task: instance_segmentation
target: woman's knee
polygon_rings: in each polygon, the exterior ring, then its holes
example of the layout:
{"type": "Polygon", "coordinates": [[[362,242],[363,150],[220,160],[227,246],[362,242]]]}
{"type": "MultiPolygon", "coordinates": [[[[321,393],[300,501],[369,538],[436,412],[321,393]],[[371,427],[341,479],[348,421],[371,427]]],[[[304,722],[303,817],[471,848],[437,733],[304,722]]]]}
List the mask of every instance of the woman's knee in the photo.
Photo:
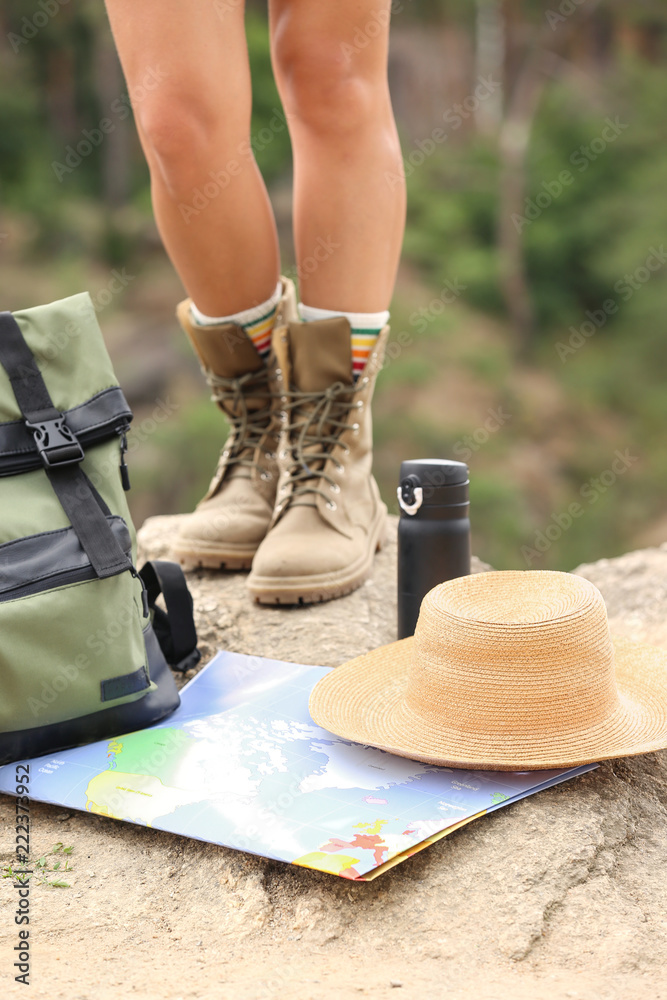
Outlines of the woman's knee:
{"type": "Polygon", "coordinates": [[[299,34],[298,30],[279,30],[273,38],[273,59],[277,78],[286,112],[308,128],[328,134],[346,133],[365,128],[388,98],[386,71],[381,60],[343,40],[329,35],[312,36],[299,34]]]}
{"type": "Polygon", "coordinates": [[[136,119],[152,170],[158,169],[163,180],[172,193],[187,191],[213,166],[221,170],[226,163],[217,163],[218,159],[229,160],[238,155],[248,131],[248,124],[243,123],[242,110],[238,107],[226,107],[224,101],[212,102],[205,90],[200,94],[191,94],[186,88],[171,87],[151,96],[134,107],[136,119]]]}

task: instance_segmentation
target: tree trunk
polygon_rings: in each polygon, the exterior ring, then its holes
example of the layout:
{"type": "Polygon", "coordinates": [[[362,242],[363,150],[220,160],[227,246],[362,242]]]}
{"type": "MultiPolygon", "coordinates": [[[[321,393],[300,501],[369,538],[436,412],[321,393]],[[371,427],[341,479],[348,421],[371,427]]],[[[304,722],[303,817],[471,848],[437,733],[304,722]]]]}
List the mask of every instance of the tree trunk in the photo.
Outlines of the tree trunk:
{"type": "Polygon", "coordinates": [[[95,72],[96,88],[102,115],[111,119],[114,128],[105,135],[101,148],[102,198],[105,206],[112,209],[120,207],[127,202],[129,196],[130,178],[130,168],[131,118],[120,119],[114,112],[112,106],[125,92],[124,78],[110,33],[105,21],[96,31],[96,59],[95,72]]]}
{"type": "MultiPolygon", "coordinates": [[[[524,259],[522,234],[525,228],[517,217],[523,216],[527,191],[526,163],[534,118],[549,77],[558,75],[564,64],[560,52],[566,47],[574,29],[581,30],[581,24],[574,14],[555,32],[547,25],[532,31],[527,44],[515,32],[525,36],[526,22],[519,15],[517,0],[506,0],[507,57],[506,79],[514,79],[511,95],[499,136],[499,151],[501,166],[498,236],[502,292],[515,335],[518,356],[527,354],[534,333],[535,321],[524,259]],[[524,53],[523,58],[518,55],[522,49],[524,53]]],[[[588,0],[587,17],[592,17],[601,0],[588,0]]]]}
{"type": "Polygon", "coordinates": [[[534,315],[523,252],[523,226],[518,217],[523,215],[527,188],[526,163],[533,122],[546,82],[545,61],[549,61],[549,53],[533,50],[526,60],[515,84],[509,107],[500,131],[499,150],[501,166],[499,202],[498,244],[502,291],[509,317],[515,334],[517,353],[525,356],[534,332],[534,315]]]}
{"type": "Polygon", "coordinates": [[[503,106],[505,51],[505,22],[502,0],[476,0],[476,32],[475,75],[476,79],[489,77],[500,85],[485,100],[480,102],[475,114],[475,123],[478,131],[483,134],[496,134],[502,121],[503,113],[503,106]]]}

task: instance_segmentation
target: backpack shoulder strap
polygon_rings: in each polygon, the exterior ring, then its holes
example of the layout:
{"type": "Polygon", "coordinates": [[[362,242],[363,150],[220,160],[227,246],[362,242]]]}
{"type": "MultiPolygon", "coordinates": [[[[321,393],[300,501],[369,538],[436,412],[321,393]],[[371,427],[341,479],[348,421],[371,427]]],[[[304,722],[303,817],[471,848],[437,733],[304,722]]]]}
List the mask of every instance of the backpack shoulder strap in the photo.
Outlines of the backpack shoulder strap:
{"type": "Polygon", "coordinates": [[[146,563],[139,573],[147,592],[149,605],[153,612],[153,626],[160,645],[167,661],[174,669],[184,672],[195,666],[202,657],[197,647],[197,637],[193,614],[193,600],[188,588],[182,569],[178,564],[170,561],[155,560],[146,563]],[[164,597],[166,612],[154,604],[161,593],[164,597]]]}
{"type": "Polygon", "coordinates": [[[67,425],[63,414],[55,408],[39,368],[18,324],[10,312],[0,312],[0,363],[7,373],[17,402],[28,428],[33,435],[48,478],[84,549],[98,578],[105,578],[134,568],[112,532],[106,516],[111,512],[80,466],[85,456],[81,444],[67,425]]]}

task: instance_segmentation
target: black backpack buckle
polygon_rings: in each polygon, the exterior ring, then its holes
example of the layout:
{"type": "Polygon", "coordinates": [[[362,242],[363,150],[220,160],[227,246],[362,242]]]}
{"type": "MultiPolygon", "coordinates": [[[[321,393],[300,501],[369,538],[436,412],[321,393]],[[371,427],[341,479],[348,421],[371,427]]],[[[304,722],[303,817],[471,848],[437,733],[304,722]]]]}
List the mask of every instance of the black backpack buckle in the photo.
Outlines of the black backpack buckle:
{"type": "Polygon", "coordinates": [[[77,438],[67,425],[63,414],[55,410],[50,412],[32,414],[32,420],[25,420],[26,427],[32,432],[41,460],[46,468],[80,463],[85,457],[83,449],[77,438]]]}

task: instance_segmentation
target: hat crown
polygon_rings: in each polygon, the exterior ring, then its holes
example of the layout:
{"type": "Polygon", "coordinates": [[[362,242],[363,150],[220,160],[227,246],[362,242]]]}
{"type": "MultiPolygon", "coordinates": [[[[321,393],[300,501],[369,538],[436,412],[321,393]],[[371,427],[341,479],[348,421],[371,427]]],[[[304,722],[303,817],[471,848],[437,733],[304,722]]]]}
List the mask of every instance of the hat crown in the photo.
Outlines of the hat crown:
{"type": "Polygon", "coordinates": [[[589,727],[607,719],[619,706],[614,670],[614,658],[604,602],[598,588],[582,578],[554,571],[502,571],[457,578],[435,587],[424,598],[415,633],[412,664],[408,676],[405,706],[431,726],[446,718],[448,727],[470,733],[563,732],[589,727]]]}

